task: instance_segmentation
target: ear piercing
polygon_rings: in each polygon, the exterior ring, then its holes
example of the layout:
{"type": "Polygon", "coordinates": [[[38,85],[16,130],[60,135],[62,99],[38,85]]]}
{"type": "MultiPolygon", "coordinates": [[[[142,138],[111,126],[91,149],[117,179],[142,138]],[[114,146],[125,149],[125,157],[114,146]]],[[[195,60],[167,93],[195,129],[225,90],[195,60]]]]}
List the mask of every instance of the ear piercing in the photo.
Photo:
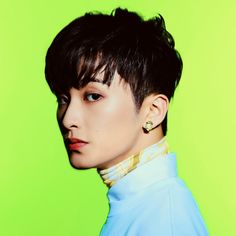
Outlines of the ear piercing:
{"type": "Polygon", "coordinates": [[[153,122],[151,121],[147,121],[145,124],[144,128],[148,133],[153,127],[153,122]]]}

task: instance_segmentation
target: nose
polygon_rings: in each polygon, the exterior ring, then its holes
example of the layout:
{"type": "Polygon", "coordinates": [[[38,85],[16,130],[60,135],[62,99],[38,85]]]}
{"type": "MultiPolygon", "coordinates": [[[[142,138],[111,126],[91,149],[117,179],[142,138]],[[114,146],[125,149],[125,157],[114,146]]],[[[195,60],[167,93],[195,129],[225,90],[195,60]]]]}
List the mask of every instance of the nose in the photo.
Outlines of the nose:
{"type": "Polygon", "coordinates": [[[64,112],[63,116],[61,120],[61,124],[66,130],[70,130],[73,129],[80,128],[82,120],[82,116],[80,102],[75,100],[71,100],[67,107],[67,108],[64,112]]]}

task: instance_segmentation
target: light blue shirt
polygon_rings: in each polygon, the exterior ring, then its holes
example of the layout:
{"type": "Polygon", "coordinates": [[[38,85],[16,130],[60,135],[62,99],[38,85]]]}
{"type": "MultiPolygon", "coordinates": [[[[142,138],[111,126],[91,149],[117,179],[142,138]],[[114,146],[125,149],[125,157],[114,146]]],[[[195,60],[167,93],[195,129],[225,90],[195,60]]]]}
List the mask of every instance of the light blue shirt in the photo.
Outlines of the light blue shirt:
{"type": "Polygon", "coordinates": [[[198,207],[191,193],[183,181],[177,176],[176,155],[172,152],[163,157],[156,158],[133,170],[121,179],[109,189],[107,196],[109,201],[110,209],[107,219],[100,232],[100,236],[209,236],[198,207]]]}

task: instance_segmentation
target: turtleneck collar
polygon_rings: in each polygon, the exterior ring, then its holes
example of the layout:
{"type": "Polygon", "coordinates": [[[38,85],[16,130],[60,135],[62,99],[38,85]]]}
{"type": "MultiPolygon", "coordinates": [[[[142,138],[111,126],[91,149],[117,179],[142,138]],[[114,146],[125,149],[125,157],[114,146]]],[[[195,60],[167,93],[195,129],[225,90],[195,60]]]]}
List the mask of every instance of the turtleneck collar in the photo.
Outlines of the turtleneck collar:
{"type": "MultiPolygon", "coordinates": [[[[160,155],[162,149],[156,143],[146,148],[140,152],[140,160],[145,160],[149,156],[153,157],[151,159],[145,162],[138,162],[144,164],[137,165],[136,167],[116,181],[115,184],[110,187],[107,193],[110,208],[109,212],[109,216],[115,215],[120,213],[128,209],[135,208],[139,203],[142,199],[146,199],[154,192],[158,192],[162,187],[172,183],[177,180],[177,172],[176,157],[175,153],[169,152],[169,153],[160,155]]],[[[165,143],[166,139],[160,140],[165,143]]]]}
{"type": "Polygon", "coordinates": [[[169,153],[169,147],[165,136],[160,141],[154,144],[153,144],[137,153],[137,154],[131,156],[117,164],[107,169],[99,170],[98,172],[103,180],[103,181],[109,188],[114,185],[121,179],[129,173],[152,160],[157,158],[167,156],[165,155],[169,153]]]}

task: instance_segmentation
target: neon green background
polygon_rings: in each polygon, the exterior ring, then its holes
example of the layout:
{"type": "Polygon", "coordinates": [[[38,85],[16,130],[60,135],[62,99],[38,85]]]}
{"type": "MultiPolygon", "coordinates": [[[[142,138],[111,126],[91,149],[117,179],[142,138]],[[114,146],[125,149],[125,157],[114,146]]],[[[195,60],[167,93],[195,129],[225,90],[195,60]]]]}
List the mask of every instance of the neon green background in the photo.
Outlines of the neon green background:
{"type": "Polygon", "coordinates": [[[56,100],[50,92],[44,78],[44,59],[47,48],[59,30],[76,17],[88,11],[97,10],[109,13],[117,6],[125,7],[137,11],[147,18],[160,12],[165,19],[167,28],[173,35],[178,49],[184,61],[184,67],[182,79],[170,108],[168,137],[171,148],[177,153],[179,174],[191,189],[198,203],[211,235],[216,236],[236,236],[235,218],[236,212],[235,168],[236,164],[234,151],[236,127],[236,101],[235,97],[236,85],[236,45],[236,31],[235,22],[236,2],[232,0],[218,1],[168,0],[112,1],[98,0],[36,1],[1,1],[0,14],[1,18],[0,25],[1,112],[0,187],[0,235],[7,236],[49,235],[53,236],[98,235],[108,212],[106,194],[107,190],[95,170],[78,171],[70,167],[56,121],[56,100]]]}

